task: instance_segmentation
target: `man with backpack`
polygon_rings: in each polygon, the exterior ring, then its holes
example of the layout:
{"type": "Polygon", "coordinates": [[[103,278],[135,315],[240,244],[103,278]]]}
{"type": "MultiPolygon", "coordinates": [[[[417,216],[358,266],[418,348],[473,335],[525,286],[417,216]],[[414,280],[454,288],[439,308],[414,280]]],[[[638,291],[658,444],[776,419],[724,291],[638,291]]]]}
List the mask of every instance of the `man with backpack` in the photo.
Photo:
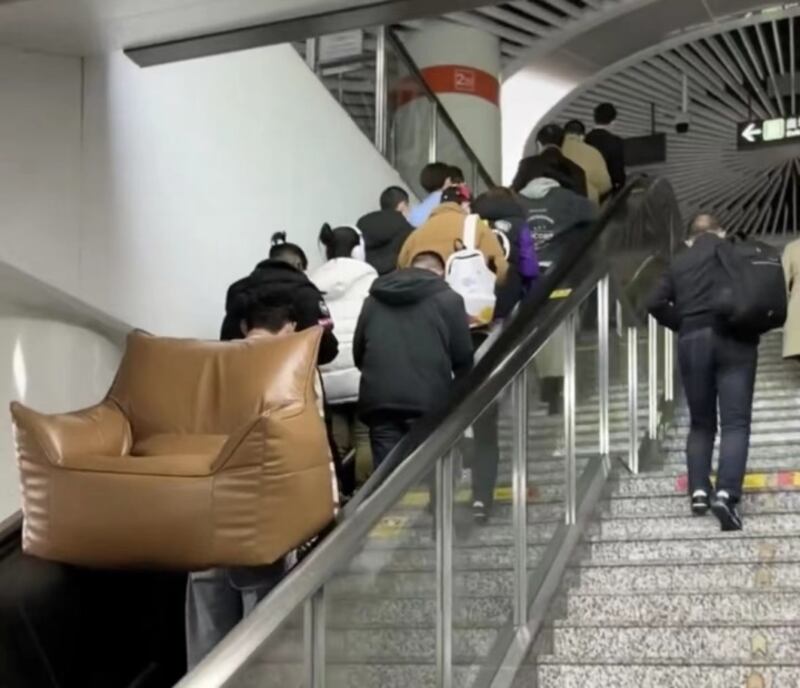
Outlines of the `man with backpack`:
{"type": "MultiPolygon", "coordinates": [[[[507,258],[497,236],[488,225],[476,215],[470,214],[470,193],[465,185],[449,187],[443,192],[442,203],[425,224],[410,235],[400,253],[399,268],[407,267],[419,253],[431,252],[442,256],[445,261],[445,278],[450,287],[463,298],[466,310],[465,317],[471,330],[473,347],[476,351],[488,336],[488,328],[494,320],[497,302],[496,288],[505,284],[509,269],[507,258]]],[[[474,438],[472,455],[469,461],[472,469],[473,513],[476,523],[487,523],[492,508],[499,461],[497,404],[491,404],[473,426],[474,438]]]]}
{"type": "Polygon", "coordinates": [[[698,516],[705,515],[710,508],[717,517],[724,531],[741,530],[742,522],[738,510],[747,463],[760,334],[782,324],[786,314],[786,297],[780,257],[767,247],[751,242],[735,245],[725,241],[725,231],[713,216],[701,213],[691,222],[685,249],[676,256],[649,299],[648,309],[661,324],[679,333],[678,355],[680,371],[691,415],[691,426],[687,447],[687,458],[691,511],[698,516]],[[721,445],[715,492],[711,482],[712,458],[717,429],[717,408],[721,421],[721,445]]]}
{"type": "MultiPolygon", "coordinates": [[[[470,197],[469,190],[463,185],[449,187],[443,192],[440,205],[433,210],[429,219],[421,226],[409,235],[400,252],[398,260],[398,268],[406,268],[410,267],[414,257],[421,253],[430,252],[440,255],[446,263],[459,250],[466,247],[465,240],[469,222],[470,197]]],[[[508,270],[508,263],[500,243],[488,224],[479,220],[475,226],[474,249],[483,254],[487,266],[495,273],[498,284],[504,284],[508,270]]]]}

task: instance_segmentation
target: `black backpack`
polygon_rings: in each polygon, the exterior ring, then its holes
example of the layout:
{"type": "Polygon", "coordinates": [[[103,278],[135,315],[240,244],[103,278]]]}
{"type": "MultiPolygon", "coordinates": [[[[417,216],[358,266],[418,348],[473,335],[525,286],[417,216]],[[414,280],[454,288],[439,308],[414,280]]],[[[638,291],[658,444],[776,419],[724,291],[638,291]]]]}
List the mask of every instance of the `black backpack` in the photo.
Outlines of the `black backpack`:
{"type": "Polygon", "coordinates": [[[748,241],[736,244],[722,243],[716,251],[721,268],[720,297],[717,310],[735,332],[760,335],[784,325],[787,315],[787,291],[780,253],[769,245],[754,241],[748,241]]]}

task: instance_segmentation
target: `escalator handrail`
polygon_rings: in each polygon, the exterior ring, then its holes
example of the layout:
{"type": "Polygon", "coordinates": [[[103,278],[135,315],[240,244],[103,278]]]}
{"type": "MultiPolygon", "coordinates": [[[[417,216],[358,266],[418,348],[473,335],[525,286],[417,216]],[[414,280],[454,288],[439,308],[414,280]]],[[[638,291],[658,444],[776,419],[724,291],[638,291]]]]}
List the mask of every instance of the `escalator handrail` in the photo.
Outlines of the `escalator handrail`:
{"type": "Polygon", "coordinates": [[[387,40],[398,54],[416,82],[423,90],[427,98],[435,104],[438,117],[442,119],[455,137],[462,148],[475,166],[477,171],[487,188],[494,188],[496,184],[473,149],[466,140],[462,133],[437,95],[430,86],[402,41],[397,35],[394,29],[388,28],[386,32],[387,40]]]}
{"type": "Polygon", "coordinates": [[[270,595],[222,641],[196,669],[182,680],[176,688],[204,688],[224,685],[252,656],[286,620],[323,587],[330,577],[358,551],[368,534],[378,522],[416,482],[420,480],[453,445],[539,349],[545,344],[567,316],[589,295],[599,280],[609,272],[609,260],[599,255],[588,270],[583,262],[615,214],[642,179],[633,179],[605,209],[600,217],[565,257],[548,272],[493,347],[459,386],[451,402],[443,411],[421,421],[387,458],[396,464],[390,478],[378,476],[371,486],[372,491],[362,497],[349,509],[347,518],[322,542],[320,546],[274,589],[270,595]],[[544,309],[552,294],[577,267],[583,271],[570,296],[557,302],[554,308],[544,309]]]}

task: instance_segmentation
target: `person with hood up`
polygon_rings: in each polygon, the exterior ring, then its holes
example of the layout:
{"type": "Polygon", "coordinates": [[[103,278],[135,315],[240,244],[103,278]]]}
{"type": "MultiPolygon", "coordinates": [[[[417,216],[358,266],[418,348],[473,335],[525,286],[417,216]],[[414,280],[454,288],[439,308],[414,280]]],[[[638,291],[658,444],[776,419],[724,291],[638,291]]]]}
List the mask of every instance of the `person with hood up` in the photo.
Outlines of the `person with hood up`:
{"type": "Polygon", "coordinates": [[[543,267],[548,267],[562,255],[564,250],[579,231],[588,228],[597,215],[597,209],[589,199],[561,186],[558,181],[547,177],[540,177],[534,179],[520,191],[520,200],[529,225],[533,233],[537,251],[543,267]]]}
{"type": "Polygon", "coordinates": [[[363,304],[378,273],[365,259],[365,241],[359,229],[345,226],[333,229],[326,223],[321,230],[319,239],[325,250],[327,261],[311,274],[312,281],[324,293],[338,338],[339,355],[321,369],[334,441],[341,463],[351,451],[355,450],[355,475],[351,475],[356,485],[363,484],[371,472],[372,462],[367,428],[359,421],[357,410],[359,393],[360,375],[353,358],[353,339],[363,304]]]}
{"type": "MultiPolygon", "coordinates": [[[[537,252],[543,269],[548,269],[563,256],[565,251],[582,230],[589,229],[598,212],[595,205],[588,199],[560,186],[558,182],[550,178],[542,177],[532,180],[521,192],[520,199],[530,227],[533,232],[537,252]]],[[[541,399],[548,404],[550,416],[561,414],[564,366],[564,330],[558,329],[537,356],[536,364],[541,384],[541,399]]]]}
{"type": "Polygon", "coordinates": [[[355,363],[361,371],[359,411],[369,430],[374,466],[378,467],[405,435],[416,420],[443,404],[449,396],[454,376],[459,377],[470,370],[473,362],[473,348],[462,297],[452,290],[444,280],[444,261],[440,255],[424,251],[412,258],[410,267],[379,278],[373,284],[356,327],[353,349],[355,363]]]}
{"type": "Polygon", "coordinates": [[[285,232],[278,232],[273,235],[268,259],[259,263],[250,275],[235,282],[229,287],[226,298],[226,312],[221,329],[220,340],[228,341],[244,338],[240,323],[255,304],[276,292],[287,292],[293,295],[292,307],[296,316],[296,330],[300,331],[320,324],[324,329],[319,354],[319,365],[329,363],[335,359],[338,353],[338,343],[333,331],[333,324],[323,295],[307,276],[308,260],[303,250],[297,245],[287,242],[285,232]]]}
{"type": "Polygon", "coordinates": [[[539,265],[532,232],[527,223],[525,212],[513,192],[503,187],[498,187],[484,193],[475,200],[472,207],[473,211],[490,224],[496,234],[502,235],[508,248],[508,259],[509,267],[505,284],[497,288],[497,301],[495,309],[495,320],[502,320],[509,316],[517,304],[528,292],[532,284],[539,276],[539,265]]]}
{"type": "Polygon", "coordinates": [[[366,260],[380,275],[384,275],[396,269],[398,256],[403,244],[414,228],[407,220],[410,208],[410,196],[404,189],[395,186],[387,188],[380,196],[380,210],[365,215],[356,223],[363,235],[366,251],[366,260]]]}

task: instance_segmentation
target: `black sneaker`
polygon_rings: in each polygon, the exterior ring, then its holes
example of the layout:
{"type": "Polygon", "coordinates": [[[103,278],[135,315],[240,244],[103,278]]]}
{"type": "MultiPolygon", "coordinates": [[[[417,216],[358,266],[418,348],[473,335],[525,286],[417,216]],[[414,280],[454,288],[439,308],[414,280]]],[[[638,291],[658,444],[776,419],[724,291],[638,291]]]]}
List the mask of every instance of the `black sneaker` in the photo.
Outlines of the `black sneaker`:
{"type": "Polygon", "coordinates": [[[703,490],[696,490],[691,497],[691,510],[694,515],[700,517],[704,516],[708,513],[710,506],[710,500],[708,494],[703,490]]]}
{"type": "Polygon", "coordinates": [[[711,509],[720,522],[722,531],[737,531],[741,530],[743,526],[741,517],[738,512],[736,504],[726,493],[722,492],[716,495],[711,505],[711,509]]]}
{"type": "Polygon", "coordinates": [[[472,506],[473,518],[476,523],[480,525],[484,525],[488,523],[489,517],[489,511],[483,501],[475,500],[472,506]]]}

